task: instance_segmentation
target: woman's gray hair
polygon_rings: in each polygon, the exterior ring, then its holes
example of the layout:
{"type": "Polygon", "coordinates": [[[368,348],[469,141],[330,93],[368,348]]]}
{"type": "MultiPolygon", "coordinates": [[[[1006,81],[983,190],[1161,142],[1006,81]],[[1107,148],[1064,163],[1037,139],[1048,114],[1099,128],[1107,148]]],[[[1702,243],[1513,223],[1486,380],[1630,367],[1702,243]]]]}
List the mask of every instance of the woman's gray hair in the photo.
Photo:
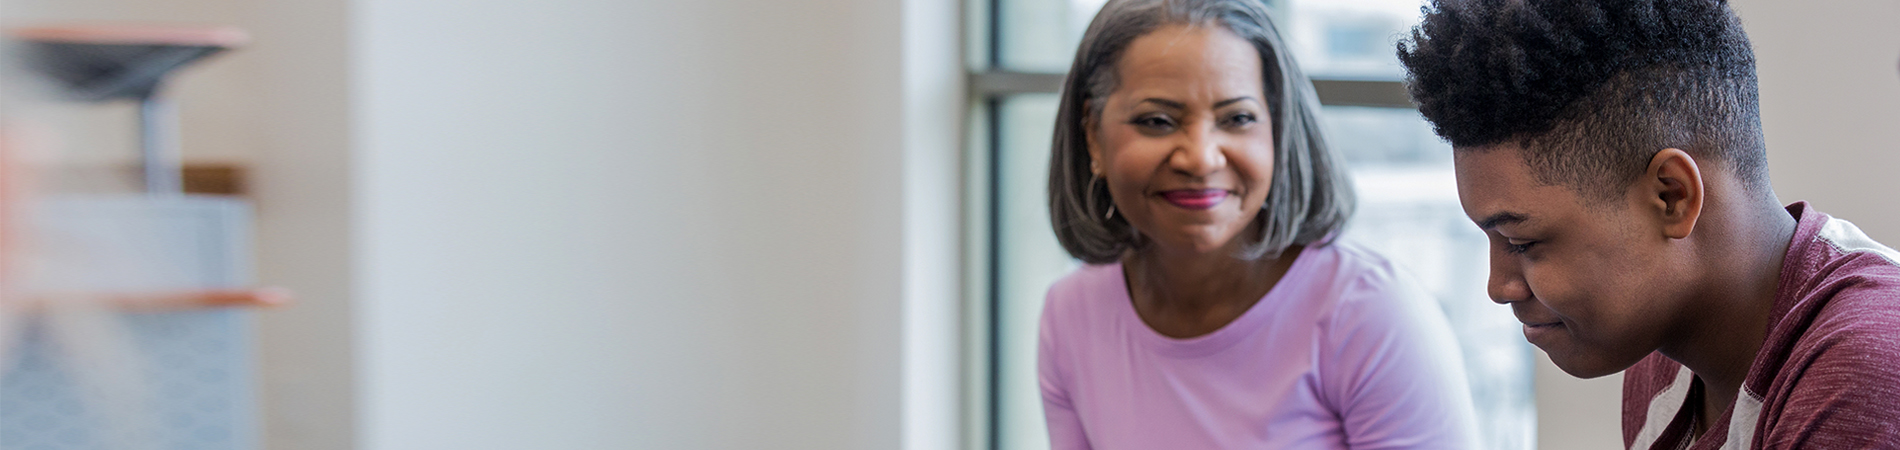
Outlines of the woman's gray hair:
{"type": "Polygon", "coordinates": [[[1049,180],[1050,214],[1056,237],[1071,255],[1092,265],[1116,261],[1124,252],[1145,245],[1143,236],[1121,217],[1104,218],[1113,204],[1106,185],[1093,177],[1087,136],[1100,121],[1103,100],[1118,87],[1118,61],[1133,40],[1167,25],[1219,25],[1253,44],[1261,56],[1266,99],[1275,141],[1272,179],[1266,203],[1254,220],[1258,235],[1240,237],[1249,240],[1238,257],[1249,259],[1276,257],[1291,245],[1325,244],[1345,223],[1352,212],[1355,200],[1344,169],[1325,143],[1318,121],[1318,101],[1310,82],[1294,62],[1263,4],[1256,0],[1109,0],[1088,27],[1063,87],[1055,130],[1049,180]]]}

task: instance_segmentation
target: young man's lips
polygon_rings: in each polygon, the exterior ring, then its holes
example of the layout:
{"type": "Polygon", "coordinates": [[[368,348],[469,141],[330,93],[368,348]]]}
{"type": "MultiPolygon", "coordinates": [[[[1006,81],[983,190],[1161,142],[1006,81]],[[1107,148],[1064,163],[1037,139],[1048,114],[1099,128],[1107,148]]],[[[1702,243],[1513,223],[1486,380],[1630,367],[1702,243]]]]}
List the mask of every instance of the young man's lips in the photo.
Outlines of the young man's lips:
{"type": "Polygon", "coordinates": [[[1193,210],[1204,210],[1212,208],[1222,202],[1229,195],[1228,191],[1219,189],[1180,189],[1164,191],[1159,194],[1167,201],[1176,206],[1193,210]]]}
{"type": "Polygon", "coordinates": [[[1549,334],[1563,332],[1565,325],[1561,320],[1556,322],[1538,323],[1525,323],[1523,326],[1523,332],[1526,338],[1530,343],[1542,346],[1540,342],[1545,340],[1549,334]]]}

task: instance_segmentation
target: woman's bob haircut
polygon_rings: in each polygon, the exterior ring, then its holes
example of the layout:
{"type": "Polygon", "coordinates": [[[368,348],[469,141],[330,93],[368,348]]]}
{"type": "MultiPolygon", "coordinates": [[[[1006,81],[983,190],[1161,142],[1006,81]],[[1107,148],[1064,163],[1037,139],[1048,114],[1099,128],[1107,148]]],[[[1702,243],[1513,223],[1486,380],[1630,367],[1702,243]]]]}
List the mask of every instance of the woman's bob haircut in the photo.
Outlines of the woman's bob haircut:
{"type": "Polygon", "coordinates": [[[1343,169],[1326,144],[1317,119],[1318,101],[1308,78],[1298,69],[1263,5],[1256,0],[1110,0],[1095,17],[1085,33],[1062,90],[1053,143],[1049,183],[1050,214],[1055,233],[1062,246],[1074,257],[1093,265],[1116,261],[1127,251],[1146,245],[1144,237],[1119,215],[1105,219],[1113,203],[1106,185],[1093,178],[1086,134],[1095,132],[1105,100],[1118,86],[1118,61],[1133,40],[1167,25],[1219,26],[1252,43],[1261,57],[1266,99],[1275,143],[1272,176],[1267,200],[1250,227],[1239,258],[1276,257],[1292,245],[1326,244],[1351,216],[1355,199],[1343,169]]]}

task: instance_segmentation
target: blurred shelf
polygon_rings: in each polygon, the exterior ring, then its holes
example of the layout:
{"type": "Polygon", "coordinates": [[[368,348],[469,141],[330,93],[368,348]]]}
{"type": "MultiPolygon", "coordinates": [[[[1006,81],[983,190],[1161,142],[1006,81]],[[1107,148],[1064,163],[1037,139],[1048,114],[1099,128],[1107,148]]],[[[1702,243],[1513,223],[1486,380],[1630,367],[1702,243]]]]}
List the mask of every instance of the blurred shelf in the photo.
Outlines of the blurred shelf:
{"type": "Polygon", "coordinates": [[[283,288],[268,287],[252,289],[225,289],[185,290],[161,292],[79,293],[53,293],[29,294],[14,305],[25,311],[43,311],[60,306],[101,307],[118,311],[133,312],[148,312],[171,311],[217,308],[271,308],[287,306],[295,302],[290,292],[283,288]]]}
{"type": "MultiPolygon", "coordinates": [[[[142,168],[136,165],[125,164],[121,165],[69,165],[44,168],[38,181],[43,182],[46,191],[59,193],[107,193],[137,190],[142,168]]],[[[245,166],[231,163],[185,163],[180,169],[182,190],[186,194],[225,196],[244,196],[249,194],[249,171],[245,166]]]]}

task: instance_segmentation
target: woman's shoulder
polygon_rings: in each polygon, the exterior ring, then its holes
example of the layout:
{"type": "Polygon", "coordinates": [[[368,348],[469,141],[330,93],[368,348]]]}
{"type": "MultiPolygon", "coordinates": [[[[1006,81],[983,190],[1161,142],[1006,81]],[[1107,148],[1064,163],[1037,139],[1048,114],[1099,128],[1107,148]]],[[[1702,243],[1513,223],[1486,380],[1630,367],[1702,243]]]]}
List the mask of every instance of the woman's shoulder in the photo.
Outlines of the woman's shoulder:
{"type": "MultiPolygon", "coordinates": [[[[1340,350],[1330,354],[1342,356],[1329,361],[1349,372],[1370,370],[1361,363],[1380,360],[1381,355],[1396,351],[1430,357],[1412,360],[1420,367],[1434,370],[1461,371],[1461,357],[1450,327],[1436,298],[1398,264],[1361,244],[1349,241],[1341,241],[1329,246],[1328,252],[1337,262],[1337,290],[1332,293],[1333,303],[1322,315],[1319,326],[1328,346],[1340,350]]],[[[1463,380],[1461,372],[1448,379],[1463,380]]]]}
{"type": "Polygon", "coordinates": [[[1347,239],[1337,239],[1328,243],[1308,249],[1300,255],[1313,270],[1307,277],[1326,281],[1332,294],[1342,297],[1357,297],[1352,295],[1396,291],[1407,292],[1417,290],[1419,286],[1392,260],[1358,242],[1347,239]]]}
{"type": "Polygon", "coordinates": [[[1126,291],[1120,263],[1108,264],[1082,264],[1053,283],[1045,295],[1045,311],[1072,314],[1080,313],[1094,305],[1102,303],[1102,298],[1126,291]]]}
{"type": "Polygon", "coordinates": [[[1314,257],[1313,264],[1317,266],[1309,277],[1324,285],[1315,288],[1320,296],[1327,299],[1330,304],[1322,314],[1326,321],[1367,324],[1388,324],[1418,320],[1421,313],[1438,314],[1436,301],[1424,287],[1403,268],[1383,255],[1351,240],[1338,240],[1307,253],[1301,257],[1314,257]]]}

